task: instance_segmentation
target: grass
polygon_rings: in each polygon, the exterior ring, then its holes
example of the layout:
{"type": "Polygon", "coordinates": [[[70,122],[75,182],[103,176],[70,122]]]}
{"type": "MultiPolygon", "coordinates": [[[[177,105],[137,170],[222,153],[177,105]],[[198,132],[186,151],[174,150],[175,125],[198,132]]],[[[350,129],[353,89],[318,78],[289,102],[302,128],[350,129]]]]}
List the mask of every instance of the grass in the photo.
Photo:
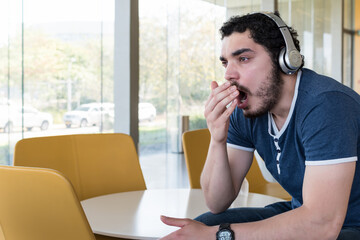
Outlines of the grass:
{"type": "MultiPolygon", "coordinates": [[[[140,126],[139,129],[139,137],[140,145],[144,146],[151,145],[162,144],[166,143],[168,134],[171,135],[168,131],[165,126],[140,126]]],[[[207,127],[205,118],[201,115],[190,116],[189,130],[199,129],[207,127]]]]}
{"type": "Polygon", "coordinates": [[[140,127],[139,128],[139,136],[140,144],[143,145],[149,145],[166,143],[166,139],[167,131],[165,127],[153,126],[142,126],[140,127]]]}

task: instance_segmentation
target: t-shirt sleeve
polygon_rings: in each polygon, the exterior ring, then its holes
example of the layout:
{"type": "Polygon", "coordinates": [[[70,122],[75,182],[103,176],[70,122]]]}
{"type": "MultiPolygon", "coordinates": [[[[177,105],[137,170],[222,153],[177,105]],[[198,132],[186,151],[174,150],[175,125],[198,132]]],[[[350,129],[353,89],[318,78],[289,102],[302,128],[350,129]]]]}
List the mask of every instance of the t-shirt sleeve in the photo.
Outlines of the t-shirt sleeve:
{"type": "Polygon", "coordinates": [[[353,161],[357,161],[357,139],[359,131],[357,119],[360,113],[351,107],[358,104],[350,97],[343,93],[335,92],[323,94],[317,98],[317,101],[309,111],[301,124],[301,131],[306,160],[305,165],[320,165],[333,164],[353,161]]]}
{"type": "Polygon", "coordinates": [[[249,128],[249,124],[245,119],[241,110],[237,108],[230,117],[230,122],[228,131],[227,146],[230,147],[247,151],[249,151],[253,152],[255,149],[250,136],[251,132],[249,128]]]}

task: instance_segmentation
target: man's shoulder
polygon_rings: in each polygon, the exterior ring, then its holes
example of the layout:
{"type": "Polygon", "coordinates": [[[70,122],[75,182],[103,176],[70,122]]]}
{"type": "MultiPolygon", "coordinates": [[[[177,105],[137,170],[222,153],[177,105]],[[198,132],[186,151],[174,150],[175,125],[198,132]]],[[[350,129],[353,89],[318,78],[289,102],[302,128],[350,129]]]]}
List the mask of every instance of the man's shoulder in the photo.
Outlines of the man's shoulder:
{"type": "Polygon", "coordinates": [[[301,79],[298,92],[299,92],[299,101],[307,101],[315,103],[322,98],[329,96],[333,97],[335,95],[350,99],[360,104],[360,95],[352,89],[346,86],[340,82],[330,77],[316,73],[316,72],[309,69],[304,68],[302,71],[301,79]]]}
{"type": "Polygon", "coordinates": [[[325,75],[319,74],[312,70],[304,68],[303,70],[302,68],[301,82],[300,80],[299,90],[308,92],[316,94],[316,93],[320,93],[328,91],[345,91],[352,90],[340,82],[336,80],[335,79],[325,75]]]}

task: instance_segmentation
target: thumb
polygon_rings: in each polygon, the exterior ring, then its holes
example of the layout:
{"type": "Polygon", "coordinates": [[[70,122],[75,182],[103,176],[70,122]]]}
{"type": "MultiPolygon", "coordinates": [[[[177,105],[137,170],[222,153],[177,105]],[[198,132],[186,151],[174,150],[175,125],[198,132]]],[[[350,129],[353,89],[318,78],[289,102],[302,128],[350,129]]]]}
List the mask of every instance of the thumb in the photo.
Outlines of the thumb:
{"type": "Polygon", "coordinates": [[[176,218],[169,217],[165,216],[161,215],[163,216],[160,216],[161,221],[167,225],[172,226],[179,227],[181,228],[186,225],[187,220],[186,219],[176,218]]]}
{"type": "Polygon", "coordinates": [[[218,83],[216,81],[212,81],[211,84],[211,90],[213,90],[218,87],[218,83]]]}

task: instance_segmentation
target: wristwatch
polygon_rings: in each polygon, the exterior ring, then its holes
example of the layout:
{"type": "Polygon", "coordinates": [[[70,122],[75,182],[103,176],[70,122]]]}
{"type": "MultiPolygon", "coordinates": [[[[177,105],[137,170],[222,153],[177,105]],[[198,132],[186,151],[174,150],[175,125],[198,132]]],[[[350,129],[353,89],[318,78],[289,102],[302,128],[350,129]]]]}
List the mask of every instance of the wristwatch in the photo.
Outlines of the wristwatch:
{"type": "Polygon", "coordinates": [[[231,230],[230,225],[229,223],[223,223],[221,224],[220,224],[218,232],[216,234],[216,240],[235,240],[235,236],[233,231],[231,230]]]}

